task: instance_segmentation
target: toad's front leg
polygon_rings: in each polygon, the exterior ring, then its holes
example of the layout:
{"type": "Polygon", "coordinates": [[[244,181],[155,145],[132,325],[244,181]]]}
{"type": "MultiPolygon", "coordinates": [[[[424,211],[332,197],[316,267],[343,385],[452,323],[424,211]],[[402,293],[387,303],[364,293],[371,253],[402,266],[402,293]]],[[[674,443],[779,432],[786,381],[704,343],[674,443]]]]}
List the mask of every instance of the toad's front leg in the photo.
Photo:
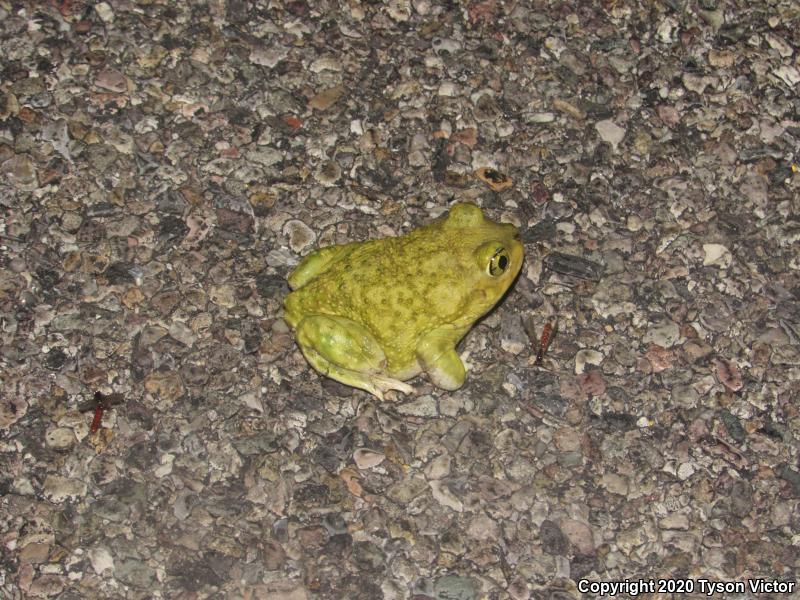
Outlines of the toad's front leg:
{"type": "Polygon", "coordinates": [[[469,328],[460,328],[448,325],[431,331],[421,338],[417,345],[417,357],[421,366],[435,385],[447,390],[455,390],[461,387],[465,381],[466,373],[464,365],[455,349],[456,345],[469,328]]]}

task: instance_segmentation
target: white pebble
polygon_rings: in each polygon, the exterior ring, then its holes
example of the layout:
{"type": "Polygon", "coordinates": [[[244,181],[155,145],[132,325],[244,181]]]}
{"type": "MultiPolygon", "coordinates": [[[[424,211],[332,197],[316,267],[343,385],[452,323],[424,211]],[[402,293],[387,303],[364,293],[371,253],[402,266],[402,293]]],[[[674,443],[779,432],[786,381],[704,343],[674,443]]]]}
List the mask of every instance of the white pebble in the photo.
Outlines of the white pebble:
{"type": "Polygon", "coordinates": [[[374,467],[380,464],[384,461],[385,457],[383,453],[378,452],[365,448],[359,448],[354,451],[353,456],[354,461],[357,467],[362,470],[374,467]]]}
{"type": "Polygon", "coordinates": [[[590,349],[583,349],[578,351],[575,357],[575,374],[581,374],[585,372],[587,364],[591,365],[598,366],[602,363],[604,357],[600,352],[590,349]]]}
{"type": "Polygon", "coordinates": [[[684,480],[688,479],[694,474],[695,470],[691,463],[687,462],[680,464],[677,470],[677,475],[679,479],[684,480]]]}
{"type": "Polygon", "coordinates": [[[100,575],[107,569],[114,570],[114,560],[109,550],[104,547],[96,547],[89,550],[88,555],[93,568],[96,574],[100,575]]]}
{"type": "Polygon", "coordinates": [[[731,264],[732,260],[732,256],[729,250],[724,245],[718,244],[704,244],[703,249],[705,254],[703,264],[705,266],[715,265],[724,268],[728,268],[731,264]]]}
{"type": "Polygon", "coordinates": [[[108,3],[104,2],[100,2],[93,7],[95,11],[100,18],[104,23],[109,23],[113,22],[114,18],[114,11],[108,3]]]}
{"type": "Polygon", "coordinates": [[[595,128],[603,141],[607,142],[612,145],[613,149],[616,151],[619,143],[622,141],[627,130],[617,125],[610,119],[606,119],[595,124],[595,128]]]}

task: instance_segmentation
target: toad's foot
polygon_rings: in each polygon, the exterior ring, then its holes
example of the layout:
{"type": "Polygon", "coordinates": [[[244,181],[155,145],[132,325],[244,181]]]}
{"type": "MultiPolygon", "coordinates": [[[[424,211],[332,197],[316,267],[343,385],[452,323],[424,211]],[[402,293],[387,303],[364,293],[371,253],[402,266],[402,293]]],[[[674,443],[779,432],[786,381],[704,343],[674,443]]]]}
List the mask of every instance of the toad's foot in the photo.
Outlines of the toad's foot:
{"type": "Polygon", "coordinates": [[[384,397],[383,394],[388,391],[393,390],[401,392],[404,394],[411,394],[415,391],[413,387],[399,380],[387,377],[379,376],[372,376],[371,379],[372,385],[372,389],[366,389],[371,393],[383,401],[384,397]]]}

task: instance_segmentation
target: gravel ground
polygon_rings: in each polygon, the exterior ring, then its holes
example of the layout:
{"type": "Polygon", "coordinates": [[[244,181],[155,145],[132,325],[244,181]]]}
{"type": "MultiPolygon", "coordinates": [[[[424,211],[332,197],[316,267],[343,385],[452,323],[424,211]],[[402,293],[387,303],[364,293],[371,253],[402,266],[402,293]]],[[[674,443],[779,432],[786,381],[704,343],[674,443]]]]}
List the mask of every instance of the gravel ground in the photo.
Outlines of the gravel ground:
{"type": "Polygon", "coordinates": [[[792,585],[753,588],[755,578],[795,583],[800,563],[800,6],[791,0],[543,1],[224,1],[177,3],[155,0],[0,2],[0,598],[199,598],[460,600],[589,597],[622,591],[638,597],[799,598],[792,585]],[[493,218],[520,226],[527,260],[507,298],[458,347],[470,369],[463,389],[444,393],[420,376],[413,396],[394,395],[385,402],[318,376],[302,358],[281,315],[286,275],[302,256],[321,245],[404,233],[437,217],[456,201],[475,201],[493,218]],[[541,366],[535,364],[539,336],[547,321],[557,329],[541,366]],[[503,190],[478,176],[494,168],[513,182],[503,190]],[[97,399],[107,407],[95,432],[90,431],[97,399]],[[599,589],[628,579],[643,585],[599,589]]]}

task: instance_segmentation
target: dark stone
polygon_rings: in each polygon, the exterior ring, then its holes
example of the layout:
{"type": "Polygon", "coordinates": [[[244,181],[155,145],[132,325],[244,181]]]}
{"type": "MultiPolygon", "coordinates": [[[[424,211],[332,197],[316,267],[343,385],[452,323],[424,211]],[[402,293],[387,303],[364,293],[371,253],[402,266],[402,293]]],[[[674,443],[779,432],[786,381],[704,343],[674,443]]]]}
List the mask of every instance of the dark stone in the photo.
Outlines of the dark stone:
{"type": "Polygon", "coordinates": [[[132,375],[135,381],[141,381],[153,369],[154,363],[152,355],[149,348],[139,346],[140,333],[134,339],[131,357],[131,369],[132,375]]]}
{"type": "Polygon", "coordinates": [[[337,473],[342,462],[340,457],[329,445],[321,445],[316,448],[312,454],[312,460],[321,466],[327,471],[333,474],[337,473]]]}
{"type": "Polygon", "coordinates": [[[542,220],[532,227],[526,228],[521,234],[522,241],[527,244],[554,239],[556,235],[555,222],[548,220],[542,220]]]}
{"type": "Polygon", "coordinates": [[[112,496],[105,496],[96,500],[92,507],[94,514],[103,519],[114,522],[121,522],[128,517],[129,511],[129,505],[117,498],[112,496]]]}
{"type": "Polygon", "coordinates": [[[131,283],[135,280],[132,270],[132,265],[128,263],[117,262],[112,264],[105,270],[104,275],[108,281],[109,285],[117,285],[131,283]]]}
{"type": "Polygon", "coordinates": [[[570,562],[570,575],[573,580],[577,581],[583,578],[589,573],[597,569],[597,562],[595,556],[589,555],[576,555],[570,562]]]}
{"type": "Polygon", "coordinates": [[[721,46],[734,45],[746,36],[748,32],[746,27],[738,23],[726,23],[721,26],[717,35],[717,43],[721,46]]]}
{"type": "Polygon", "coordinates": [[[553,522],[549,520],[544,520],[541,525],[539,534],[543,549],[549,554],[556,555],[565,555],[569,547],[569,541],[557,525],[553,522]]]}
{"type": "Polygon", "coordinates": [[[218,228],[222,230],[226,230],[237,233],[246,233],[252,231],[254,224],[254,215],[253,208],[246,199],[228,195],[218,195],[214,201],[216,211],[218,228]]]}
{"type": "Polygon", "coordinates": [[[59,370],[64,364],[67,358],[65,352],[60,348],[53,348],[45,356],[44,364],[47,369],[55,371],[59,370]]]}
{"type": "MultiPolygon", "coordinates": [[[[347,398],[353,396],[355,392],[355,388],[344,384],[329,378],[324,378],[320,379],[323,390],[329,394],[341,398],[347,398]]],[[[311,403],[316,402],[316,399],[311,399],[311,403]]]]}
{"type": "Polygon", "coordinates": [[[155,571],[146,563],[142,561],[134,559],[128,559],[120,562],[116,563],[114,572],[116,577],[121,581],[133,587],[144,589],[149,589],[155,580],[155,571]]]}
{"type": "Polygon", "coordinates": [[[151,304],[162,316],[166,316],[171,313],[181,300],[180,292],[173,290],[168,291],[160,292],[152,297],[151,304]]]}
{"type": "Polygon", "coordinates": [[[202,386],[209,380],[209,373],[207,367],[202,364],[198,364],[185,362],[180,368],[181,379],[188,386],[202,386]]]}
{"type": "Polygon", "coordinates": [[[340,534],[332,535],[323,547],[323,553],[330,556],[341,557],[350,551],[353,544],[352,535],[345,533],[340,534]]]}
{"type": "Polygon", "coordinates": [[[36,270],[37,278],[42,288],[47,289],[55,287],[60,280],[61,276],[56,271],[45,268],[40,268],[36,270]]]}
{"type": "Polygon", "coordinates": [[[533,404],[550,414],[559,417],[563,417],[569,406],[569,401],[557,393],[539,393],[533,395],[532,402],[533,404]]]}
{"type": "Polygon", "coordinates": [[[454,575],[447,575],[436,580],[434,587],[434,597],[438,600],[474,600],[475,596],[475,586],[470,578],[454,575]]]}
{"type": "Polygon", "coordinates": [[[127,478],[125,479],[117,479],[111,482],[102,489],[105,495],[112,496],[129,505],[143,501],[145,497],[145,489],[141,484],[127,478]]]}
{"type": "MultiPolygon", "coordinates": [[[[103,212],[102,210],[97,208],[98,204],[92,204],[86,211],[86,216],[87,220],[82,223],[76,235],[77,240],[82,243],[94,243],[99,241],[106,237],[106,227],[101,223],[92,219],[92,217],[105,215],[97,215],[96,211],[103,212]]],[[[109,206],[116,208],[112,203],[109,206]]]]}
{"type": "Polygon", "coordinates": [[[777,441],[785,441],[788,435],[785,426],[775,422],[769,418],[766,418],[763,427],[759,429],[759,432],[777,441]]]}
{"type": "Polygon", "coordinates": [[[543,262],[547,268],[558,273],[583,279],[587,279],[596,281],[600,279],[604,268],[599,263],[580,257],[557,252],[552,252],[545,257],[543,262]]]}
{"type": "Polygon", "coordinates": [[[277,444],[274,433],[268,432],[261,432],[249,436],[238,438],[231,442],[234,447],[242,456],[251,456],[275,452],[277,449],[277,444]]]}
{"type": "Polygon", "coordinates": [[[309,526],[307,527],[303,527],[297,530],[296,533],[297,538],[302,548],[320,548],[328,541],[328,534],[324,527],[318,526],[309,526]]]}
{"type": "Polygon", "coordinates": [[[189,229],[182,218],[174,215],[166,215],[160,219],[158,236],[161,243],[168,245],[172,243],[178,243],[188,234],[189,229]]]}
{"type": "Polygon", "coordinates": [[[251,215],[247,215],[224,208],[218,208],[216,212],[217,216],[218,226],[223,229],[239,233],[245,233],[252,230],[255,218],[251,215]]]}
{"type": "Polygon", "coordinates": [[[272,571],[280,569],[286,561],[286,554],[281,545],[277,541],[269,540],[264,544],[263,557],[263,562],[266,569],[272,571]]]}
{"type": "Polygon", "coordinates": [[[728,410],[722,410],[720,413],[720,417],[728,433],[735,442],[742,443],[745,441],[747,434],[739,419],[728,410]]]}
{"type": "Polygon", "coordinates": [[[636,428],[636,423],[637,419],[635,415],[624,413],[617,413],[609,412],[602,415],[601,420],[609,430],[616,431],[626,431],[636,428]]]}
{"type": "Polygon", "coordinates": [[[749,514],[753,505],[752,488],[749,482],[742,480],[738,480],[733,483],[730,492],[731,502],[730,507],[732,514],[741,519],[749,514]]]}
{"type": "Polygon", "coordinates": [[[191,592],[196,592],[207,586],[219,586],[225,581],[210,566],[205,558],[197,560],[188,560],[184,552],[180,551],[176,551],[173,559],[167,562],[166,571],[168,577],[174,578],[174,582],[179,589],[191,592]]]}
{"type": "Polygon", "coordinates": [[[435,182],[445,182],[449,171],[449,167],[451,162],[451,158],[447,151],[447,145],[445,140],[439,140],[433,158],[432,171],[435,182]]]}
{"type": "Polygon", "coordinates": [[[269,275],[261,274],[256,279],[256,288],[260,296],[264,298],[269,298],[286,295],[289,291],[288,284],[284,278],[274,275],[269,275]]]}
{"type": "Polygon", "coordinates": [[[158,457],[158,451],[155,445],[147,441],[142,441],[132,446],[127,454],[126,461],[126,465],[143,471],[148,471],[151,467],[157,463],[158,457]]]}
{"type": "Polygon", "coordinates": [[[227,19],[230,23],[240,25],[246,23],[248,20],[248,5],[249,3],[244,0],[227,0],[226,5],[226,15],[227,19]]]}
{"type": "Polygon", "coordinates": [[[800,497],[800,473],[787,465],[780,471],[780,477],[789,483],[794,497],[800,497]]]}
{"type": "Polygon", "coordinates": [[[244,350],[245,354],[251,354],[257,352],[260,347],[263,334],[258,322],[252,320],[244,321],[240,329],[244,343],[244,350]]]}
{"type": "Polygon", "coordinates": [[[322,523],[328,531],[332,534],[346,533],[348,528],[347,523],[340,513],[328,513],[323,518],[322,523]]]}
{"type": "Polygon", "coordinates": [[[371,572],[384,571],[386,563],[386,555],[374,543],[367,541],[353,543],[353,559],[360,568],[371,572]]]}

